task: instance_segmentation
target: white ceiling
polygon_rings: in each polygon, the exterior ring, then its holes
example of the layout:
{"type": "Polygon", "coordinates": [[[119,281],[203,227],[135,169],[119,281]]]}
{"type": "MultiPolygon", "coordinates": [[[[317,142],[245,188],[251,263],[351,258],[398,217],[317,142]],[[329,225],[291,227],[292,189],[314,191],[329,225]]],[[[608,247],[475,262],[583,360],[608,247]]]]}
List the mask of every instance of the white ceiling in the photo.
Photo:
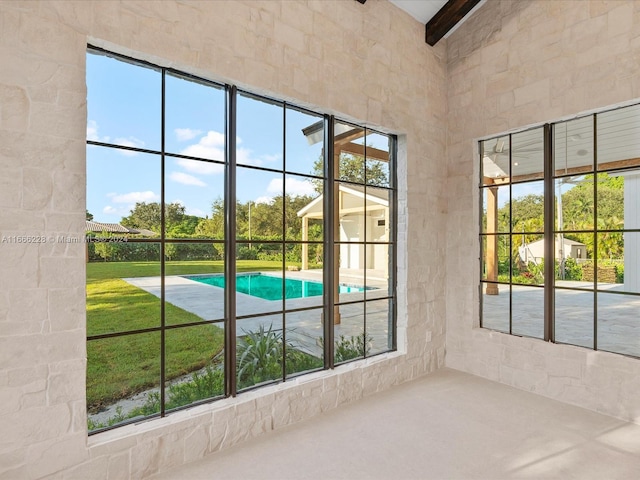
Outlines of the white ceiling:
{"type": "Polygon", "coordinates": [[[447,0],[389,0],[389,1],[408,13],[417,20],[425,25],[447,2],[447,0]]]}
{"type": "MultiPolygon", "coordinates": [[[[426,24],[447,2],[447,0],[389,0],[390,2],[406,12],[421,23],[426,24]]],[[[446,38],[452,33],[472,14],[485,3],[486,0],[482,0],[459,22],[443,37],[446,38]]]]}

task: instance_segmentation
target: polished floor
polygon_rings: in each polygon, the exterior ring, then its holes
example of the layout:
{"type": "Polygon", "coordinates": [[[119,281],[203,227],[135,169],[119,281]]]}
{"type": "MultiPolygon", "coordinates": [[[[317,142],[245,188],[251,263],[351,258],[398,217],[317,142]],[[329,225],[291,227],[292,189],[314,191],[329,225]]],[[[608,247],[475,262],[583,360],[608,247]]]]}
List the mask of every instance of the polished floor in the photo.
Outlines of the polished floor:
{"type": "Polygon", "coordinates": [[[156,475],[154,479],[301,479],[391,479],[395,480],[412,479],[640,479],[640,426],[559,402],[450,369],[443,369],[428,376],[337,409],[310,420],[290,426],[209,456],[202,460],[156,475]]]}

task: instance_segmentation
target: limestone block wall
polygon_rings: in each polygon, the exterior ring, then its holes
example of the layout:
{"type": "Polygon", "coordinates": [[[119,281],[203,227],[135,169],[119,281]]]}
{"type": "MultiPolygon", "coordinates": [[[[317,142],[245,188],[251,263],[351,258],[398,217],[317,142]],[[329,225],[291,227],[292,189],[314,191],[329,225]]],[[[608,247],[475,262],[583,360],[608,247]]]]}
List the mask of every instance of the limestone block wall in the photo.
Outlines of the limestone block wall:
{"type": "Polygon", "coordinates": [[[622,356],[495,333],[478,328],[479,319],[478,177],[479,163],[476,140],[480,137],[567,117],[584,112],[640,98],[640,3],[632,1],[601,1],[535,0],[526,2],[490,0],[448,39],[448,139],[447,308],[447,366],[631,421],[640,422],[640,361],[622,356]]]}
{"type": "Polygon", "coordinates": [[[385,0],[370,0],[363,5],[352,0],[182,1],[1,0],[0,11],[0,237],[31,236],[31,243],[0,243],[0,478],[139,478],[387,388],[438,368],[444,363],[445,319],[444,278],[446,187],[446,52],[444,44],[432,50],[423,43],[423,26],[385,0]],[[85,407],[85,282],[84,245],[50,241],[59,235],[80,236],[84,235],[86,106],[85,55],[87,43],[216,80],[232,82],[249,89],[400,134],[399,159],[399,352],[165,417],[87,438],[85,407]]]}

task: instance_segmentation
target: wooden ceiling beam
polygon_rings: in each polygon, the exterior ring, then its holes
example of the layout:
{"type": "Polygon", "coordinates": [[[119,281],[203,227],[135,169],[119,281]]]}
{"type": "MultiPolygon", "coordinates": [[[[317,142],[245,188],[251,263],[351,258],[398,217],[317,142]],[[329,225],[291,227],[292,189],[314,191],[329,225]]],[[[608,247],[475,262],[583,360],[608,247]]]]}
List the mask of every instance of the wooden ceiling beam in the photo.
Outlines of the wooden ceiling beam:
{"type": "Polygon", "coordinates": [[[427,44],[433,46],[441,39],[459,22],[482,0],[449,0],[426,25],[425,39],[427,44]]]}

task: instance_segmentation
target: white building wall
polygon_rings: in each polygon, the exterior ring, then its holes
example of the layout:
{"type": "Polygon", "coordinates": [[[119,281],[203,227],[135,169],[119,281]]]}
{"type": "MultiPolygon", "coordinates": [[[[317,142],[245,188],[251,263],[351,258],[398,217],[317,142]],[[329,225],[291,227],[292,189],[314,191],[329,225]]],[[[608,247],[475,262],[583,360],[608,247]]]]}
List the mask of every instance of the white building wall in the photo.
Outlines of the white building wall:
{"type": "Polygon", "coordinates": [[[0,236],[83,236],[85,219],[86,49],[88,43],[215,80],[228,80],[246,88],[399,133],[398,320],[399,352],[288,382],[137,425],[132,425],[87,438],[85,406],[85,272],[84,245],[49,242],[0,244],[0,478],[140,478],[312,416],[434,370],[444,364],[445,318],[444,283],[446,175],[442,168],[446,137],[445,43],[431,49],[424,44],[424,26],[386,1],[370,0],[363,5],[352,0],[224,1],[56,1],[2,0],[0,8],[0,236]]]}
{"type": "Polygon", "coordinates": [[[536,0],[525,2],[492,0],[488,2],[448,38],[448,206],[446,275],[447,291],[447,365],[510,385],[628,420],[640,423],[640,361],[619,355],[507,335],[479,328],[479,305],[478,186],[479,164],[477,138],[575,115],[583,112],[640,98],[640,1],[598,1],[536,0]]]}
{"type": "MultiPolygon", "coordinates": [[[[640,233],[624,233],[624,287],[625,291],[636,292],[640,292],[640,233]]],[[[640,173],[624,173],[624,223],[625,229],[636,229],[640,228],[640,173]]]]}

